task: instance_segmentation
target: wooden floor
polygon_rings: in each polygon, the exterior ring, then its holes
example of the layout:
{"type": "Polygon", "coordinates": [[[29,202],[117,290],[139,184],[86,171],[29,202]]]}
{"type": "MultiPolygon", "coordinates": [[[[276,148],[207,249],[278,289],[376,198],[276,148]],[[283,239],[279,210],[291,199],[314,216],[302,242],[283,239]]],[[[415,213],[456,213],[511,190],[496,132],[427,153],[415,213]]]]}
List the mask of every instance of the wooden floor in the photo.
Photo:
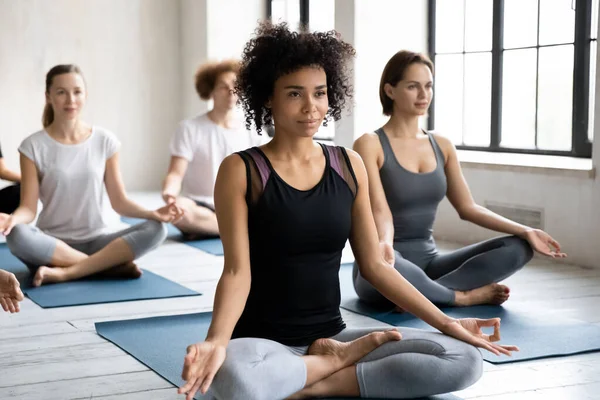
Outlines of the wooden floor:
{"type": "MultiPolygon", "coordinates": [[[[182,399],[169,383],[130,356],[95,333],[93,322],[188,313],[211,310],[217,280],[222,269],[222,257],[213,256],[179,243],[167,242],[156,250],[139,260],[139,265],[200,292],[205,296],[71,307],[43,310],[26,298],[22,305],[22,311],[16,315],[0,314],[0,399],[112,399],[145,400],[182,399]]],[[[570,399],[577,400],[600,399],[600,352],[591,354],[496,366],[485,363],[485,373],[477,384],[457,394],[467,399],[505,400],[570,399]]],[[[511,302],[527,307],[540,307],[600,325],[600,269],[590,269],[535,259],[525,269],[507,281],[512,290],[511,302]]],[[[386,326],[375,320],[343,311],[344,316],[349,326],[386,326]]]]}

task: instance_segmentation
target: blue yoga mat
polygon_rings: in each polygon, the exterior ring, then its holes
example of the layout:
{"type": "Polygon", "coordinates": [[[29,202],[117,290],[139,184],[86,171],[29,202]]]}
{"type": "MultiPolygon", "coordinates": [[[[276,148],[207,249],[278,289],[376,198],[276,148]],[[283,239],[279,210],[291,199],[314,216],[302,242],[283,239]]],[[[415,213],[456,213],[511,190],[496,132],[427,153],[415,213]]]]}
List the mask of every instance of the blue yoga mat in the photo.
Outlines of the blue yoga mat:
{"type": "MultiPolygon", "coordinates": [[[[485,360],[494,364],[498,364],[600,351],[600,327],[576,320],[559,317],[555,315],[548,315],[547,310],[523,312],[517,309],[509,303],[505,306],[490,306],[454,307],[441,308],[443,312],[454,318],[465,318],[469,317],[486,319],[501,317],[501,343],[519,346],[520,352],[513,352],[512,357],[496,356],[486,351],[482,352],[485,360]]],[[[352,282],[352,265],[343,265],[340,271],[340,282],[342,290],[342,308],[364,315],[394,326],[435,330],[421,320],[408,313],[397,313],[390,310],[383,310],[372,307],[359,300],[355,293],[352,282]]]]}
{"type": "Polygon", "coordinates": [[[0,243],[0,269],[8,271],[14,273],[21,285],[21,288],[25,288],[30,286],[31,274],[28,268],[17,258],[11,253],[6,243],[0,243]]]}
{"type": "MultiPolygon", "coordinates": [[[[221,239],[217,238],[210,238],[194,240],[187,240],[176,227],[171,224],[167,224],[168,234],[168,238],[171,240],[177,241],[214,255],[224,255],[221,239]]],[[[121,221],[128,224],[133,225],[143,222],[144,220],[132,218],[121,217],[121,221]]]]}
{"type": "Polygon", "coordinates": [[[44,308],[49,308],[82,305],[152,299],[192,296],[197,296],[201,294],[144,269],[142,277],[138,279],[111,279],[97,278],[54,284],[43,285],[37,288],[31,287],[24,289],[24,293],[35,303],[44,308]]]}
{"type": "MultiPolygon", "coordinates": [[[[177,387],[183,386],[184,382],[181,378],[183,362],[187,346],[205,339],[211,321],[212,313],[191,314],[118,321],[102,322],[94,324],[99,335],[112,342],[163,377],[177,387]]],[[[427,398],[429,400],[460,400],[457,396],[444,395],[427,398]]],[[[197,394],[195,398],[200,399],[207,397],[197,394]]]]}

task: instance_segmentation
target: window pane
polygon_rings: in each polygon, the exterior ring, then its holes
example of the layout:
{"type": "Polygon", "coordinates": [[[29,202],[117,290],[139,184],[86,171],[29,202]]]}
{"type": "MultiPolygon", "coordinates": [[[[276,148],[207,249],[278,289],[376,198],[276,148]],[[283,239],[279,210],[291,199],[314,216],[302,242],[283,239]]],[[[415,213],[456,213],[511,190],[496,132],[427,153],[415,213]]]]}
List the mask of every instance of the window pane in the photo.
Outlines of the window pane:
{"type": "MultiPolygon", "coordinates": [[[[309,27],[311,31],[330,31],[335,29],[335,0],[310,0],[309,7],[309,27]]],[[[316,134],[316,138],[329,139],[334,139],[335,135],[335,123],[332,118],[328,123],[328,127],[322,126],[316,134]]]]}
{"type": "Polygon", "coordinates": [[[491,51],[492,47],[493,6],[493,0],[466,0],[465,7],[466,11],[465,24],[465,51],[491,51]]]}
{"type": "Polygon", "coordinates": [[[463,117],[463,54],[456,55],[436,55],[435,97],[434,109],[435,115],[434,121],[435,129],[447,136],[454,144],[462,144],[463,117]]]}
{"type": "Polygon", "coordinates": [[[504,48],[511,48],[531,46],[537,45],[537,25],[538,13],[537,4],[538,0],[505,0],[504,5],[504,32],[503,36],[504,40],[504,48]]]}
{"type": "Polygon", "coordinates": [[[574,45],[559,46],[540,48],[538,75],[538,139],[537,147],[542,149],[561,150],[572,150],[572,106],[574,45]]]}
{"type": "Polygon", "coordinates": [[[595,40],[590,43],[590,68],[589,91],[589,112],[588,135],[589,142],[593,141],[594,134],[595,98],[596,86],[597,56],[597,43],[595,40]]]}
{"type": "Polygon", "coordinates": [[[297,30],[299,28],[300,20],[300,8],[298,0],[272,0],[272,18],[271,18],[274,23],[283,22],[287,22],[291,29],[297,30]]]}
{"type": "Polygon", "coordinates": [[[465,145],[482,146],[489,146],[490,142],[491,112],[491,62],[492,58],[491,53],[465,54],[464,75],[465,79],[464,84],[464,121],[463,136],[465,145]]]}
{"type": "Polygon", "coordinates": [[[574,43],[575,16],[575,10],[571,8],[572,0],[540,0],[540,22],[539,45],[566,43],[574,43]]]}
{"type": "Polygon", "coordinates": [[[435,41],[436,53],[453,52],[463,52],[464,20],[464,0],[438,0],[436,3],[435,41]]]}
{"type": "Polygon", "coordinates": [[[529,148],[535,148],[535,126],[536,104],[536,49],[505,51],[503,63],[502,104],[502,121],[501,146],[506,147],[529,148]]]}
{"type": "Polygon", "coordinates": [[[598,25],[598,0],[592,0],[592,4],[591,23],[591,30],[590,35],[592,39],[596,39],[597,37],[598,25]]]}
{"type": "Polygon", "coordinates": [[[335,24],[335,0],[310,0],[309,5],[309,26],[311,31],[318,31],[322,32],[334,30],[335,24]]]}

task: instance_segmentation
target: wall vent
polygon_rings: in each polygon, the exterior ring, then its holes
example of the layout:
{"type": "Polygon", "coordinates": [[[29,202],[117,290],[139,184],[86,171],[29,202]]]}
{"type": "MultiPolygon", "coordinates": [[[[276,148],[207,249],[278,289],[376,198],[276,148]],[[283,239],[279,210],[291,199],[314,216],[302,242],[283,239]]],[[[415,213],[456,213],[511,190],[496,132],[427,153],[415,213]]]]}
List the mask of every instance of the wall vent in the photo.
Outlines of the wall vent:
{"type": "Polygon", "coordinates": [[[544,214],[543,209],[534,208],[525,206],[510,204],[505,204],[485,201],[485,207],[488,209],[504,217],[521,224],[538,229],[544,229],[544,214]]]}

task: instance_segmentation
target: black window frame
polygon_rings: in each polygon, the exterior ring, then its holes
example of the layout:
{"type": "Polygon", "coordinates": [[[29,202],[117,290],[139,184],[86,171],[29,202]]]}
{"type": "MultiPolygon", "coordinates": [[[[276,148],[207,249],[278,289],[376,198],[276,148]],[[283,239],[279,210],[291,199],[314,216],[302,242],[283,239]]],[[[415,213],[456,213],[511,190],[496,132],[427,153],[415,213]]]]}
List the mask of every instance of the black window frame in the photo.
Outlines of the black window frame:
{"type": "MultiPolygon", "coordinates": [[[[309,6],[310,0],[297,0],[299,4],[300,28],[304,30],[308,30],[309,24],[309,6]]],[[[272,20],[272,4],[273,0],[266,0],[266,10],[267,20],[272,20]]],[[[294,28],[296,27],[291,27],[294,28]]]]}
{"type": "MultiPolygon", "coordinates": [[[[502,86],[503,46],[504,0],[493,0],[492,52],[492,65],[490,146],[480,146],[456,145],[458,149],[494,152],[537,154],[567,156],[583,158],[592,158],[592,142],[588,139],[590,90],[596,89],[590,87],[590,50],[592,40],[597,42],[597,38],[591,39],[592,0],[577,0],[575,12],[574,58],[573,71],[572,138],[572,149],[567,151],[500,147],[502,116],[502,86]]],[[[428,0],[428,51],[431,58],[435,64],[436,0],[428,0]]],[[[428,128],[433,129],[435,122],[433,102],[435,101],[435,95],[429,110],[428,128]]],[[[539,42],[534,46],[528,46],[523,48],[534,48],[540,50],[539,42]]],[[[538,23],[539,19],[540,1],[538,0],[538,23]]],[[[536,125],[536,145],[538,131],[536,125]]],[[[536,114],[538,105],[536,100],[536,114]]],[[[536,93],[538,88],[536,84],[536,93]]]]}

